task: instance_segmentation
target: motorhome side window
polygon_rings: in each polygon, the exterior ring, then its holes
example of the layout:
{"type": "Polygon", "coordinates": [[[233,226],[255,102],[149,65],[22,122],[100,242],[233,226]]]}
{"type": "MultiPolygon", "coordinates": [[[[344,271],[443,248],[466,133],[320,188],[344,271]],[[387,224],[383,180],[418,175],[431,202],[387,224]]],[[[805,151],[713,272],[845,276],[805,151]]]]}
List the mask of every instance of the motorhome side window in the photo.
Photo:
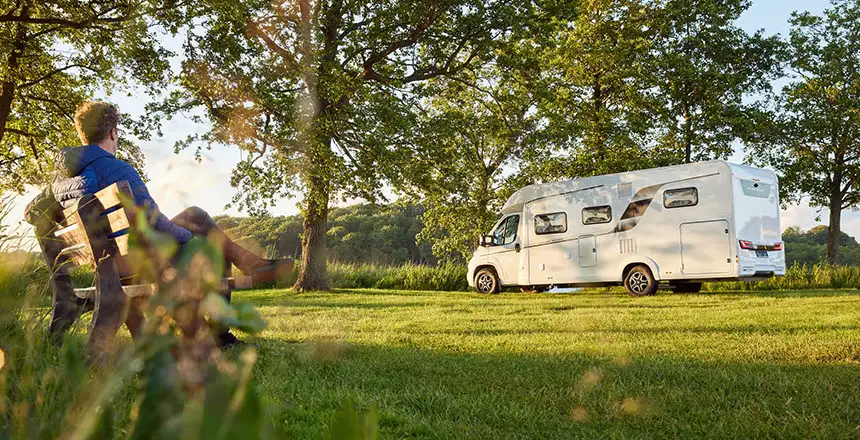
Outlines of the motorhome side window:
{"type": "Polygon", "coordinates": [[[562,212],[557,213],[543,214],[535,215],[535,235],[541,235],[559,233],[563,233],[567,231],[567,222],[566,213],[562,212]]]}
{"type": "Polygon", "coordinates": [[[493,233],[495,245],[504,245],[512,243],[515,241],[517,232],[519,217],[517,214],[512,216],[508,217],[499,224],[493,233]]]}
{"type": "Polygon", "coordinates": [[[664,208],[674,208],[692,206],[698,205],[698,195],[697,190],[694,186],[689,188],[684,188],[664,191],[664,208]]]}
{"type": "Polygon", "coordinates": [[[609,206],[597,206],[595,207],[587,207],[582,210],[582,223],[585,225],[607,223],[612,220],[611,207],[609,206]]]}

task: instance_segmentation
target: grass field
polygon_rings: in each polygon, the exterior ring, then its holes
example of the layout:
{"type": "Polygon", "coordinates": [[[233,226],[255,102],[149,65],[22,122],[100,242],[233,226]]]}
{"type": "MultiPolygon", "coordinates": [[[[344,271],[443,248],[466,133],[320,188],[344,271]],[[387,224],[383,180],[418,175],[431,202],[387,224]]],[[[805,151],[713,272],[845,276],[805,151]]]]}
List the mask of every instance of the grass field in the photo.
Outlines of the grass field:
{"type": "Polygon", "coordinates": [[[235,300],[256,304],[270,324],[257,342],[260,356],[254,375],[278,431],[293,438],[323,438],[334,416],[348,401],[366,413],[374,407],[378,414],[381,438],[846,438],[860,438],[860,294],[855,291],[810,291],[677,295],[668,293],[636,300],[620,294],[506,294],[492,296],[464,293],[351,290],[299,295],[283,290],[236,291],[235,300]]]}

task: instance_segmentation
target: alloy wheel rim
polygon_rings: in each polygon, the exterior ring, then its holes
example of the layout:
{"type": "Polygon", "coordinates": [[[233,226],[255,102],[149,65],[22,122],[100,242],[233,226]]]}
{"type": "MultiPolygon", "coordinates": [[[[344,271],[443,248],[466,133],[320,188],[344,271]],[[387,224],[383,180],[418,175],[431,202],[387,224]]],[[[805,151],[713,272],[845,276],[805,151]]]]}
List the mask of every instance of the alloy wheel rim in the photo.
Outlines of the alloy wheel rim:
{"type": "Polygon", "coordinates": [[[646,291],[649,284],[649,280],[642,272],[636,272],[630,275],[629,285],[631,290],[636,293],[642,293],[646,291]]]}
{"type": "Polygon", "coordinates": [[[478,289],[482,292],[488,292],[492,289],[493,283],[492,277],[488,274],[481,274],[478,278],[478,289]]]}

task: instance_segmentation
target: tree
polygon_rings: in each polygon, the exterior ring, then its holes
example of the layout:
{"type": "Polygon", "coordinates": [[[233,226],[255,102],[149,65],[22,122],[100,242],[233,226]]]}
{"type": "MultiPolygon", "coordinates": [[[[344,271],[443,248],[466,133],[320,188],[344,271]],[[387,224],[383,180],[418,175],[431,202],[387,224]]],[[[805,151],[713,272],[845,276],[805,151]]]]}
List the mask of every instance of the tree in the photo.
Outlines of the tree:
{"type": "Polygon", "coordinates": [[[791,19],[792,29],[790,35],[790,66],[796,75],[782,90],[778,103],[780,114],[771,131],[752,146],[752,160],[775,167],[780,176],[781,194],[785,203],[797,202],[804,197],[809,197],[811,205],[829,209],[828,235],[826,261],[830,264],[838,264],[841,232],[841,214],[843,209],[855,209],[860,203],[860,5],[855,1],[833,1],[832,7],[819,16],[808,13],[794,13],[791,19]]]}
{"type": "Polygon", "coordinates": [[[189,27],[180,91],[158,109],[169,113],[202,106],[213,125],[212,131],[190,138],[179,146],[223,144],[236,145],[248,155],[236,168],[231,182],[242,190],[235,200],[242,208],[265,209],[269,200],[298,189],[305,194],[301,204],[303,219],[302,262],[295,290],[326,289],[326,227],[330,199],[340,196],[358,196],[372,200],[379,197],[380,182],[395,166],[396,151],[401,142],[397,125],[409,123],[411,109],[423,92],[422,83],[432,78],[459,74],[490,52],[494,40],[514,26],[513,18],[529,5],[508,0],[382,1],[326,0],[289,2],[208,0],[189,6],[189,27]]]}
{"type": "Polygon", "coordinates": [[[643,67],[650,49],[651,9],[642,0],[584,0],[578,5],[577,16],[560,16],[556,28],[550,28],[546,36],[552,43],[537,45],[542,72],[534,78],[534,89],[545,90],[539,105],[541,115],[546,118],[550,143],[543,148],[530,152],[528,173],[540,176],[544,180],[591,176],[647,167],[650,163],[645,149],[651,124],[647,110],[653,106],[643,67]]]}
{"type": "Polygon", "coordinates": [[[408,163],[398,185],[406,193],[421,200],[426,209],[422,216],[424,227],[416,239],[433,244],[433,254],[441,258],[460,256],[467,259],[478,245],[481,234],[488,233],[506,197],[506,183],[523,152],[536,144],[538,120],[535,110],[535,97],[517,70],[493,61],[460,76],[436,81],[429,88],[434,96],[426,100],[426,107],[421,113],[420,130],[412,137],[408,163]]]}
{"type": "Polygon", "coordinates": [[[660,102],[654,117],[658,129],[656,142],[665,156],[661,158],[661,163],[677,163],[728,157],[733,151],[733,143],[738,139],[747,139],[754,136],[767,116],[756,103],[746,103],[745,99],[769,93],[771,80],[781,74],[781,44],[778,36],[765,38],[760,31],[751,36],[733,24],[750,5],[750,0],[669,0],[656,11],[651,25],[656,34],[650,62],[643,72],[652,76],[650,81],[660,102]]]}
{"type": "MultiPolygon", "coordinates": [[[[167,66],[167,52],[158,46],[150,31],[157,17],[167,17],[177,5],[172,2],[112,0],[97,2],[74,0],[36,1],[32,0],[5,0],[0,3],[0,55],[3,61],[0,73],[0,189],[23,190],[24,184],[44,182],[50,168],[52,153],[60,146],[78,144],[71,119],[76,107],[99,87],[108,87],[126,82],[132,78],[151,85],[154,91],[163,83],[163,73],[167,66]]],[[[126,141],[120,149],[131,162],[139,165],[143,160],[136,146],[126,141]]],[[[147,133],[141,130],[135,133],[145,138],[147,133]]],[[[130,128],[143,128],[132,123],[130,128]]]]}

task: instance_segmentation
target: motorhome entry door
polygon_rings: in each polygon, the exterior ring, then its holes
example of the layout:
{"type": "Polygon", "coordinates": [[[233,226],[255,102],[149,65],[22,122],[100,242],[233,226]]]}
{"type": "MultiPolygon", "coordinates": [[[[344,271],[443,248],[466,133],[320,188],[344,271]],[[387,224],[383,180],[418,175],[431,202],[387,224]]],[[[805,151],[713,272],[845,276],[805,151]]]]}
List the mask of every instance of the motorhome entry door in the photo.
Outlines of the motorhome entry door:
{"type": "Polygon", "coordinates": [[[592,235],[580,236],[578,240],[579,248],[578,248],[580,267],[591,267],[596,265],[596,237],[592,235]]]}
{"type": "Polygon", "coordinates": [[[728,222],[724,220],[710,221],[680,224],[680,232],[682,267],[682,271],[685,275],[716,274],[721,274],[729,272],[731,268],[731,251],[728,222]]]}

